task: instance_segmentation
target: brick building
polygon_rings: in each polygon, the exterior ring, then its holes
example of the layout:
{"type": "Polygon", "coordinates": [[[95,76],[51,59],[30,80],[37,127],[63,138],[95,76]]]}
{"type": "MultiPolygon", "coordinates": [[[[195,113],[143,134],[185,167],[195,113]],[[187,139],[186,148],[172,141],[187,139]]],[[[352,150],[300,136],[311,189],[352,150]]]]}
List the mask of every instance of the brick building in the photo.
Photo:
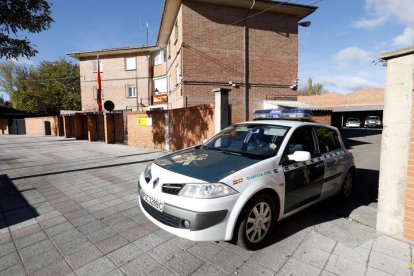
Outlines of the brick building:
{"type": "Polygon", "coordinates": [[[82,111],[96,111],[94,88],[96,84],[96,57],[98,53],[102,63],[102,84],[104,101],[108,99],[113,100],[117,109],[143,110],[154,104],[153,94],[166,92],[168,96],[167,108],[171,109],[210,103],[214,102],[213,88],[221,87],[232,88],[228,98],[231,106],[231,121],[236,122],[250,118],[255,109],[262,108],[264,100],[296,100],[296,92],[290,88],[297,78],[298,52],[298,22],[315,11],[316,7],[274,1],[222,0],[205,1],[201,0],[184,0],[178,1],[166,0],[164,7],[156,46],[113,49],[68,54],[80,60],[82,100],[82,111]],[[127,70],[128,58],[135,58],[135,69],[127,70]],[[132,89],[134,82],[136,94],[132,89]]]}

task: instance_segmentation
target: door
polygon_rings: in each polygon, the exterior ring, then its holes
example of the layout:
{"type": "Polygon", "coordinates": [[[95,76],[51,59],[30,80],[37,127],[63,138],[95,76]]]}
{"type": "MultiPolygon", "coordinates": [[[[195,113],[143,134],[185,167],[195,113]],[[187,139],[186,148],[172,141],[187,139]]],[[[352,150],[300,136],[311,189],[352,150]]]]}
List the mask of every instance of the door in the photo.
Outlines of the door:
{"type": "Polygon", "coordinates": [[[302,127],[295,130],[288,143],[283,154],[281,161],[283,168],[285,179],[285,195],[284,212],[285,214],[311,202],[320,198],[323,186],[324,168],[324,164],[323,160],[317,157],[316,145],[313,132],[312,127],[302,127]],[[307,151],[311,153],[312,160],[304,162],[296,162],[288,160],[287,155],[294,153],[296,151],[307,151]]]}
{"type": "Polygon", "coordinates": [[[345,168],[345,163],[344,154],[338,135],[336,131],[332,129],[321,127],[315,127],[315,131],[317,138],[319,151],[318,156],[325,161],[325,167],[324,184],[322,197],[326,197],[331,196],[337,192],[341,185],[341,177],[345,168]]]}

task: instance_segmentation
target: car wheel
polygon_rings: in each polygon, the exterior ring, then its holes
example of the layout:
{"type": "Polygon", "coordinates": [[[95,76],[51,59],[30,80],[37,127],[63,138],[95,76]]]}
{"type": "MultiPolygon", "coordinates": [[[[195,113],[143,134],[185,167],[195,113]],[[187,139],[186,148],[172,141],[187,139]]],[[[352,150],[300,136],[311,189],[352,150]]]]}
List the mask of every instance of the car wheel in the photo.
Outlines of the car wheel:
{"type": "Polygon", "coordinates": [[[263,194],[256,197],[246,205],[241,214],[237,230],[237,245],[243,248],[251,250],[258,249],[268,237],[272,229],[275,222],[275,205],[269,196],[263,194]]]}
{"type": "Polygon", "coordinates": [[[345,198],[349,198],[352,192],[353,184],[353,176],[351,172],[349,171],[346,175],[343,181],[341,189],[341,197],[345,198]]]}

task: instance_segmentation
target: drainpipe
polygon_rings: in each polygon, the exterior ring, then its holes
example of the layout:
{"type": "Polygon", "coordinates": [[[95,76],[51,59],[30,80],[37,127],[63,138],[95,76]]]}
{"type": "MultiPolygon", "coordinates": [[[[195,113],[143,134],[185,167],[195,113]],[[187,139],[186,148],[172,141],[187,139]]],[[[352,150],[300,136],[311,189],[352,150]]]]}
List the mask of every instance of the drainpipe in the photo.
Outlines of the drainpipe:
{"type": "Polygon", "coordinates": [[[244,25],[244,61],[244,85],[245,83],[244,92],[244,102],[243,100],[244,106],[244,121],[248,120],[248,109],[249,101],[248,103],[249,95],[249,83],[248,85],[249,78],[248,73],[249,75],[249,69],[248,44],[248,37],[247,18],[248,16],[255,5],[255,0],[253,0],[252,6],[250,8],[245,16],[243,21],[244,25]]]}

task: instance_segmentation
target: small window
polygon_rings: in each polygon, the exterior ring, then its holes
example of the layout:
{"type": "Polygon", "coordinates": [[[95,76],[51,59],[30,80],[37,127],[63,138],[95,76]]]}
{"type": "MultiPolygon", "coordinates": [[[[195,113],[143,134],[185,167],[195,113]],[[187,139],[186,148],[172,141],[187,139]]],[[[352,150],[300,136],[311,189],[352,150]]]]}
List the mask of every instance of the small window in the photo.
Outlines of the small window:
{"type": "Polygon", "coordinates": [[[180,79],[181,75],[180,68],[177,64],[176,66],[176,84],[177,86],[180,82],[180,79]]]}
{"type": "Polygon", "coordinates": [[[176,44],[178,40],[178,21],[176,21],[174,27],[175,38],[174,39],[174,44],[176,44]]]}
{"type": "Polygon", "coordinates": [[[171,55],[171,44],[169,40],[168,47],[168,59],[170,59],[171,55]]]}
{"type": "Polygon", "coordinates": [[[125,70],[135,70],[136,68],[136,58],[134,57],[127,57],[129,58],[125,58],[125,70]]]}
{"type": "MultiPolygon", "coordinates": [[[[93,97],[96,101],[97,97],[97,87],[95,86],[93,86],[93,97]]],[[[104,99],[104,91],[105,90],[101,89],[101,99],[104,99]]]]}
{"type": "Polygon", "coordinates": [[[319,145],[319,149],[321,154],[322,154],[339,149],[341,149],[341,146],[339,138],[337,133],[333,130],[326,128],[319,127],[315,129],[319,145]]]}
{"type": "Polygon", "coordinates": [[[158,52],[154,57],[154,65],[158,65],[163,64],[166,62],[166,50],[162,50],[158,52]]]}
{"type": "MultiPolygon", "coordinates": [[[[97,60],[92,60],[92,69],[94,73],[96,73],[98,69],[97,66],[97,60]]],[[[102,60],[99,60],[100,66],[100,71],[102,74],[103,70],[103,67],[102,60]]]]}
{"type": "Polygon", "coordinates": [[[137,97],[136,89],[136,85],[127,85],[126,88],[126,97],[130,98],[131,97],[137,97]]]}

